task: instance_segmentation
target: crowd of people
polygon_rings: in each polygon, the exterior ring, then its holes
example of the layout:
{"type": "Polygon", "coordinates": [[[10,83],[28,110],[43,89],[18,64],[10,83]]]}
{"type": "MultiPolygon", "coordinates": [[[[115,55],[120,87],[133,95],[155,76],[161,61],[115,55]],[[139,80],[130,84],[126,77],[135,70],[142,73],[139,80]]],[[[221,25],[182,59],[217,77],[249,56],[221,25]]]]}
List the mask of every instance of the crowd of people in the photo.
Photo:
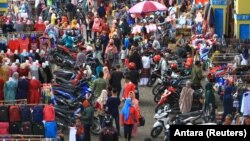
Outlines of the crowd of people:
{"type": "MultiPolygon", "coordinates": [[[[87,73],[95,75],[95,79],[92,86],[93,92],[96,99],[93,105],[90,100],[85,100],[82,104],[84,110],[75,121],[76,133],[76,141],[91,141],[90,130],[95,110],[96,108],[102,130],[100,134],[100,141],[118,141],[119,136],[123,136],[128,141],[137,136],[137,131],[143,118],[140,106],[140,92],[139,87],[146,86],[149,80],[153,65],[157,71],[158,69],[162,79],[167,70],[177,70],[178,64],[168,64],[169,59],[176,55],[184,60],[182,64],[185,70],[191,71],[191,79],[182,90],[179,101],[179,105],[181,113],[188,113],[191,109],[194,90],[201,89],[206,78],[203,97],[205,108],[212,106],[212,116],[216,119],[216,110],[217,106],[215,92],[219,93],[222,98],[224,113],[222,119],[224,125],[238,124],[242,124],[238,118],[240,118],[239,111],[246,117],[243,124],[249,125],[249,107],[246,101],[248,97],[249,88],[241,94],[246,97],[239,105],[233,97],[233,93],[237,91],[231,79],[222,77],[210,77],[208,61],[211,57],[211,64],[216,61],[221,61],[217,57],[221,54],[227,52],[227,44],[224,37],[220,40],[218,36],[214,33],[214,24],[211,5],[193,4],[191,0],[184,0],[180,5],[180,9],[176,8],[178,4],[175,0],[158,1],[167,6],[168,10],[161,12],[156,12],[148,14],[132,14],[128,13],[128,9],[135,3],[140,1],[128,1],[112,0],[102,1],[84,0],[77,2],[76,0],[66,1],[49,1],[39,0],[35,2],[35,15],[32,11],[32,8],[28,1],[22,0],[20,3],[16,2],[10,3],[9,10],[3,17],[2,32],[7,37],[1,37],[1,43],[0,47],[3,51],[2,62],[0,74],[2,78],[12,76],[10,80],[5,83],[6,80],[1,81],[1,87],[9,91],[15,87],[15,90],[19,89],[17,84],[19,77],[23,77],[28,78],[31,71],[32,78],[39,80],[42,84],[51,83],[53,79],[48,62],[50,58],[49,53],[64,41],[68,49],[78,48],[75,67],[80,67],[87,62],[86,55],[86,51],[93,51],[95,64],[94,69],[90,69],[87,73]],[[190,29],[191,36],[182,33],[178,35],[177,30],[184,28],[190,29]],[[6,66],[14,68],[12,74],[7,75],[6,66]],[[81,43],[76,45],[73,36],[80,39],[81,43]],[[121,134],[120,126],[124,126],[124,135],[121,134]],[[219,83],[218,90],[213,87],[218,83],[219,83]],[[11,87],[10,82],[15,82],[15,86],[11,87]],[[29,39],[25,33],[31,34],[29,39]],[[33,68],[37,73],[32,73],[33,68]],[[224,82],[218,82],[221,78],[224,82]],[[17,58],[20,62],[15,63],[17,58]],[[113,120],[115,124],[115,129],[113,126],[113,120]],[[124,85],[121,80],[125,80],[124,85]],[[10,66],[11,62],[15,65],[10,66]],[[9,84],[10,88],[6,88],[9,84]]],[[[238,56],[234,57],[233,71],[240,65],[247,65],[249,58],[248,50],[243,49],[238,56]]],[[[15,99],[5,92],[4,96],[0,95],[1,100],[5,99],[10,100],[15,99]]],[[[39,103],[40,97],[30,97],[31,103],[39,103]]],[[[26,84],[31,86],[36,90],[40,89],[31,82],[26,84]]]]}

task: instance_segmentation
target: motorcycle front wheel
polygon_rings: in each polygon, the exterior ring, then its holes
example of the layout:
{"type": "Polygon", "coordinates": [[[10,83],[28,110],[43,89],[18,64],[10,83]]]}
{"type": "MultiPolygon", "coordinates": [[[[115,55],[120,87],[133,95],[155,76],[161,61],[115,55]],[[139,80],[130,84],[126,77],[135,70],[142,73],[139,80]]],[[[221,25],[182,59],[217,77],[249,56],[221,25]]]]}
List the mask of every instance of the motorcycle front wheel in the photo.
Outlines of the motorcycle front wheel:
{"type": "Polygon", "coordinates": [[[159,90],[162,86],[162,84],[157,84],[153,87],[152,92],[152,94],[155,95],[159,92],[159,90]]]}
{"type": "Polygon", "coordinates": [[[151,137],[153,138],[157,138],[161,133],[163,129],[163,127],[161,126],[156,126],[158,127],[154,127],[151,131],[151,137]]]}
{"type": "Polygon", "coordinates": [[[147,84],[148,87],[152,87],[156,80],[156,77],[150,77],[147,84]]]}
{"type": "Polygon", "coordinates": [[[160,101],[162,93],[157,93],[154,97],[154,102],[157,103],[160,101]]]}
{"type": "Polygon", "coordinates": [[[101,126],[99,120],[96,118],[94,118],[94,120],[90,129],[91,133],[95,135],[99,135],[101,131],[101,126]]]}

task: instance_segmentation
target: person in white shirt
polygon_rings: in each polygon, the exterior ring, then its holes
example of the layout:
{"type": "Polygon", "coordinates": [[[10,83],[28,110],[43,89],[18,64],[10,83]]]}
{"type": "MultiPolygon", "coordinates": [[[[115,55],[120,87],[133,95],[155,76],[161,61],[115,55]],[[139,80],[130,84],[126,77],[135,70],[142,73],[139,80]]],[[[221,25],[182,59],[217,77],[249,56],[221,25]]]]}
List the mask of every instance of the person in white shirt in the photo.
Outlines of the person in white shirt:
{"type": "Polygon", "coordinates": [[[120,58],[121,60],[123,65],[125,65],[126,52],[127,52],[125,47],[123,47],[120,53],[120,58]]]}
{"type": "Polygon", "coordinates": [[[152,45],[154,49],[158,50],[162,49],[161,48],[159,41],[153,36],[151,36],[151,41],[154,43],[152,45]]]}
{"type": "Polygon", "coordinates": [[[143,67],[142,69],[140,81],[140,85],[144,86],[147,85],[150,74],[150,66],[151,62],[150,59],[149,54],[148,52],[144,52],[143,56],[142,57],[142,63],[143,67]]]}

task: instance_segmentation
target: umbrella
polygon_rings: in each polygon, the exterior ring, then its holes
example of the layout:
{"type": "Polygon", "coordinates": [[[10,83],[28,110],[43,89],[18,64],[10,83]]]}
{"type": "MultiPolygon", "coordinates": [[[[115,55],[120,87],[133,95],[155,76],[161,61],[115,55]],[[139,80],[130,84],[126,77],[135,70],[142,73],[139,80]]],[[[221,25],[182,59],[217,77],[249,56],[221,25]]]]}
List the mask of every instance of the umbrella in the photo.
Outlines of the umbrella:
{"type": "Polygon", "coordinates": [[[142,1],[144,2],[140,2],[136,4],[127,11],[130,13],[134,13],[132,14],[139,13],[146,13],[158,11],[166,11],[167,9],[168,8],[160,3],[153,1],[142,1]]]}

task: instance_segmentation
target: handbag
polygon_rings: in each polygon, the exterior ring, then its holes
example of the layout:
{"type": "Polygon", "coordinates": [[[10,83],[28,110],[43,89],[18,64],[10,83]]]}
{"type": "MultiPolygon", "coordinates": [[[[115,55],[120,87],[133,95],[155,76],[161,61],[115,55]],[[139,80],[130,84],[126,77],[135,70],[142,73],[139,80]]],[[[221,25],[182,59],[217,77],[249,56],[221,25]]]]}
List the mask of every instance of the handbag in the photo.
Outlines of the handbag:
{"type": "Polygon", "coordinates": [[[145,124],[145,118],[141,115],[139,119],[139,126],[144,126],[145,124]]]}

